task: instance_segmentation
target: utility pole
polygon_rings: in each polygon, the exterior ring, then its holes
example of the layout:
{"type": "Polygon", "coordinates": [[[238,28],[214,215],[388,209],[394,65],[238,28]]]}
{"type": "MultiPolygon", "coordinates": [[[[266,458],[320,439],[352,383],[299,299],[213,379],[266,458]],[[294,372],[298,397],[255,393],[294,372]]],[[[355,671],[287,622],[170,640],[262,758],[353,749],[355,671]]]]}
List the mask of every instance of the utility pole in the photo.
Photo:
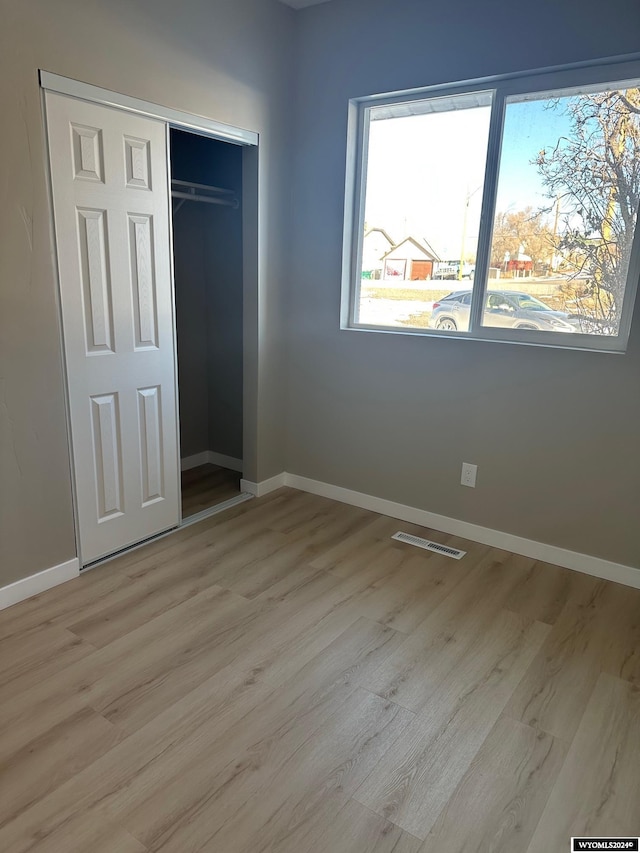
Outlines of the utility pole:
{"type": "Polygon", "coordinates": [[[465,249],[466,243],[466,238],[470,195],[467,194],[464,210],[463,223],[462,236],[461,253],[458,273],[457,277],[458,281],[462,281],[465,249]]]}
{"type": "Polygon", "coordinates": [[[465,199],[463,218],[461,253],[458,273],[457,277],[458,281],[462,281],[463,273],[464,260],[466,245],[466,241],[468,218],[468,213],[470,200],[483,186],[479,186],[472,192],[467,191],[465,199]]]}

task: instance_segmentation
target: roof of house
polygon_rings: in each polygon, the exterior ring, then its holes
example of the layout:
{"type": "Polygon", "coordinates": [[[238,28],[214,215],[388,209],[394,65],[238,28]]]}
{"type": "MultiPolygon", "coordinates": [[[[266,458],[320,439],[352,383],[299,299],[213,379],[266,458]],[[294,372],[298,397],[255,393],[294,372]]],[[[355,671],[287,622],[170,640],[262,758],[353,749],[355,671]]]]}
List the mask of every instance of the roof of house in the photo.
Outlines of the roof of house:
{"type": "Polygon", "coordinates": [[[377,232],[381,233],[388,242],[392,248],[395,244],[393,240],[389,234],[383,228],[375,227],[370,227],[365,231],[364,237],[366,237],[372,233],[377,232]]]}
{"type": "Polygon", "coordinates": [[[431,260],[439,262],[441,260],[435,251],[427,241],[423,239],[408,236],[391,248],[385,257],[392,252],[394,252],[406,243],[411,242],[412,243],[431,260]]]}
{"type": "Polygon", "coordinates": [[[433,248],[431,244],[424,238],[420,238],[420,242],[427,250],[432,256],[435,261],[441,262],[442,259],[433,248]]]}

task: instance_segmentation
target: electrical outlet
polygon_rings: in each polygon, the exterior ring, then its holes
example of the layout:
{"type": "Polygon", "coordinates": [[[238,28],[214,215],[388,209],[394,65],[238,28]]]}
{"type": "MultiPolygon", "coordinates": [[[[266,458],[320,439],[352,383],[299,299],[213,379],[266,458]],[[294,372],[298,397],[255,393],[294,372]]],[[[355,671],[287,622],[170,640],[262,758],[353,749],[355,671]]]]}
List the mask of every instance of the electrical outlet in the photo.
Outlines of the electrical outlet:
{"type": "Polygon", "coordinates": [[[477,465],[469,463],[463,462],[462,466],[461,485],[473,488],[476,488],[477,465]]]}

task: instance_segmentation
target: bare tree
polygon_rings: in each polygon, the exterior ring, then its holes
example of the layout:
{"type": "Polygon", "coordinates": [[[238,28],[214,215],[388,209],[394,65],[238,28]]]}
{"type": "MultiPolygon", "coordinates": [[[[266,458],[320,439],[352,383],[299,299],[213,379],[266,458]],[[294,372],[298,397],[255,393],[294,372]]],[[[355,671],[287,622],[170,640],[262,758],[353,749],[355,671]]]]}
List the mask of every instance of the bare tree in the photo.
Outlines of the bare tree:
{"type": "Polygon", "coordinates": [[[595,309],[595,320],[609,328],[617,327],[620,318],[640,195],[640,88],[629,89],[577,96],[551,102],[549,109],[565,109],[571,121],[571,133],[559,140],[554,149],[541,151],[535,161],[538,167],[550,199],[559,200],[563,213],[563,226],[557,242],[557,251],[587,278],[595,309]]]}
{"type": "Polygon", "coordinates": [[[494,225],[491,255],[491,265],[500,268],[507,253],[513,258],[517,256],[521,249],[531,257],[535,267],[548,262],[554,253],[553,233],[547,222],[543,212],[536,211],[530,206],[520,211],[497,212],[494,225]]]}

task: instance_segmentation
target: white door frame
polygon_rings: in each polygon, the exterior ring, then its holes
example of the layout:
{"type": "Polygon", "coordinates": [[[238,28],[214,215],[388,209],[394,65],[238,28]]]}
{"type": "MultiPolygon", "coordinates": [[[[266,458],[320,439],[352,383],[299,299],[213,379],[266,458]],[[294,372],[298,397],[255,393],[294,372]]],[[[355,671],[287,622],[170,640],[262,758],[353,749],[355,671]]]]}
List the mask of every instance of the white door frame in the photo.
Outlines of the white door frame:
{"type": "MultiPolygon", "coordinates": [[[[259,143],[259,133],[223,123],[204,117],[150,102],[62,76],[43,70],[39,70],[43,114],[46,130],[46,112],[43,95],[46,91],[58,93],[97,104],[122,110],[165,122],[167,138],[167,172],[169,192],[171,185],[169,136],[172,128],[193,133],[248,148],[257,148],[259,143]]],[[[75,533],[77,556],[82,567],[81,543],[78,516],[78,501],[71,429],[69,390],[66,362],[63,357],[63,372],[65,383],[65,401],[75,533]]],[[[247,376],[250,371],[257,376],[257,366],[250,363],[258,349],[257,342],[247,342],[247,336],[246,306],[243,341],[244,363],[244,394],[246,411],[248,381],[247,376]]],[[[170,223],[169,233],[171,266],[171,281],[173,324],[175,328],[175,290],[172,209],[171,203],[169,207],[170,223]]],[[[174,335],[174,378],[176,397],[176,431],[178,444],[177,451],[180,460],[179,397],[176,338],[174,335]]],[[[47,157],[48,185],[53,247],[57,259],[57,246],[53,215],[51,167],[47,157]]],[[[245,296],[252,291],[257,294],[257,281],[248,282],[248,277],[255,277],[255,273],[245,267],[243,288],[245,296]]],[[[62,350],[64,354],[64,339],[59,275],[57,263],[55,273],[58,280],[57,294],[62,350]]],[[[257,447],[251,449],[250,457],[256,458],[257,447]]],[[[257,241],[257,223],[255,233],[250,236],[257,241]]],[[[246,427],[242,440],[246,443],[247,433],[246,427]]],[[[180,526],[183,522],[180,504],[180,526]]],[[[246,229],[242,242],[248,238],[246,229]]],[[[247,457],[246,446],[242,456],[247,457]]],[[[246,243],[243,250],[246,255],[246,243]]]]}

